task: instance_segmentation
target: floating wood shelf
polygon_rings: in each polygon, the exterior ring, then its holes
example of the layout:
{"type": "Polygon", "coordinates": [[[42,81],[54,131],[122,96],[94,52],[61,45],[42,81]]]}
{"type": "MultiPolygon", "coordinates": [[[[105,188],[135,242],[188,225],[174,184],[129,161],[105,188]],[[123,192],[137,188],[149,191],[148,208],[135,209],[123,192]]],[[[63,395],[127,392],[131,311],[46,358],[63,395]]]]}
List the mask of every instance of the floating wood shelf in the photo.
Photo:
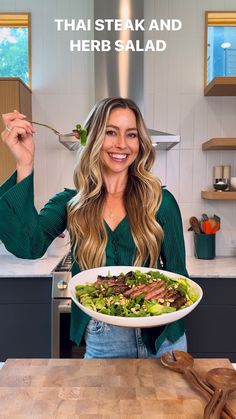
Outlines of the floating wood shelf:
{"type": "Polygon", "coordinates": [[[225,191],[220,192],[218,191],[211,190],[209,191],[203,191],[201,192],[201,196],[203,199],[214,200],[236,200],[236,191],[229,191],[225,192],[225,191]]]}
{"type": "Polygon", "coordinates": [[[202,145],[202,150],[236,150],[236,138],[213,138],[208,141],[204,142],[202,145]]]}
{"type": "Polygon", "coordinates": [[[236,77],[230,77],[226,76],[228,77],[215,77],[209,84],[205,86],[204,91],[204,95],[207,96],[236,96],[236,77]]]}

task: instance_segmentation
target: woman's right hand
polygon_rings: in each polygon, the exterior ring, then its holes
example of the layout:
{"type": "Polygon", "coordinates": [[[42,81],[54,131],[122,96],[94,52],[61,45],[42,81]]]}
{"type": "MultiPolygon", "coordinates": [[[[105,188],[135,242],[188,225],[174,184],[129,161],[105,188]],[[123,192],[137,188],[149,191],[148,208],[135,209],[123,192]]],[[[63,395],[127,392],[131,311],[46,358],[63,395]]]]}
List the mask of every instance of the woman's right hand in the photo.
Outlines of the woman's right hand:
{"type": "Polygon", "coordinates": [[[32,171],[34,163],[34,158],[35,146],[34,141],[32,136],[36,131],[30,122],[26,120],[24,115],[17,111],[5,114],[1,115],[6,128],[1,134],[2,140],[8,147],[12,153],[16,161],[17,169],[25,171],[27,176],[32,171]]]}

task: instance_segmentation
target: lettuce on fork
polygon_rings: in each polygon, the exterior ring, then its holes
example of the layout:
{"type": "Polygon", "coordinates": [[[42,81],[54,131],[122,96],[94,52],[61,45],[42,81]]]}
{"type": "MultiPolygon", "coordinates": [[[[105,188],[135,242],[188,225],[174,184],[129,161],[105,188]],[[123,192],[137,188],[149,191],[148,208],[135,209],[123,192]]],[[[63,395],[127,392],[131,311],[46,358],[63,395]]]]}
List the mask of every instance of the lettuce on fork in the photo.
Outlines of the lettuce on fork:
{"type": "Polygon", "coordinates": [[[79,124],[77,124],[76,127],[76,129],[73,129],[73,132],[76,137],[76,138],[80,139],[81,145],[84,146],[86,145],[87,139],[87,130],[84,128],[79,124]]]}

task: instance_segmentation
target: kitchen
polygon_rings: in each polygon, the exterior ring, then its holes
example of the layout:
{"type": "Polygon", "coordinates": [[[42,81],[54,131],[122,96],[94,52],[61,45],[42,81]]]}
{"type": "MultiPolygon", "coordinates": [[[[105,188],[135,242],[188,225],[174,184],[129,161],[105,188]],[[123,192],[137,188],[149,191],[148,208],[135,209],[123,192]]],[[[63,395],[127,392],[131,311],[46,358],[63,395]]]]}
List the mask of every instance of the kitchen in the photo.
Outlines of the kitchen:
{"type": "MultiPolygon", "coordinates": [[[[180,207],[183,220],[188,272],[191,278],[200,278],[202,289],[207,281],[212,297],[216,285],[219,297],[226,293],[224,304],[220,304],[219,299],[210,302],[213,306],[217,305],[223,337],[220,343],[216,341],[209,342],[204,352],[214,357],[228,358],[236,363],[235,352],[236,341],[231,322],[235,311],[235,303],[229,299],[235,294],[236,262],[236,229],[235,222],[236,208],[235,201],[209,200],[201,199],[201,191],[213,189],[212,184],[213,166],[224,165],[231,165],[232,175],[236,174],[235,152],[231,150],[217,151],[202,151],[202,143],[212,138],[225,137],[235,137],[235,96],[209,97],[203,95],[204,49],[204,10],[234,10],[234,4],[231,0],[214,2],[193,0],[186,2],[160,0],[146,3],[144,10],[145,19],[150,20],[154,17],[180,19],[183,27],[177,32],[162,32],[161,37],[167,44],[166,50],[158,53],[145,52],[144,61],[144,91],[143,109],[147,126],[180,137],[180,142],[169,150],[157,150],[154,172],[174,195],[180,207]],[[216,235],[216,258],[212,260],[202,260],[194,258],[193,232],[188,232],[189,218],[193,215],[200,217],[203,212],[209,215],[218,214],[221,218],[221,228],[216,235]],[[231,342],[225,343],[227,326],[231,331],[231,342]]],[[[67,31],[57,32],[54,21],[57,18],[70,19],[78,16],[89,20],[93,15],[93,1],[70,2],[69,6],[64,2],[36,2],[22,0],[18,2],[1,1],[1,12],[27,11],[31,13],[32,28],[32,112],[34,120],[43,122],[64,132],[68,132],[78,121],[83,121],[95,100],[94,54],[90,53],[71,53],[68,46],[72,35],[67,31]]],[[[42,127],[37,127],[35,174],[36,206],[39,210],[53,195],[65,187],[73,188],[72,174],[76,155],[60,145],[54,134],[42,127]]],[[[68,235],[64,237],[58,237],[49,248],[46,255],[39,261],[19,261],[1,245],[1,277],[23,277],[27,275],[26,284],[29,277],[45,277],[47,284],[55,268],[68,250],[68,235]]],[[[193,352],[197,358],[202,350],[191,326],[189,339],[194,348],[193,352]]],[[[48,318],[47,323],[47,337],[43,357],[49,358],[51,353],[50,323],[48,318]]],[[[210,330],[215,313],[204,319],[210,319],[205,332],[210,330]]],[[[154,32],[144,33],[146,39],[156,39],[154,32]]],[[[51,300],[38,302],[46,305],[49,313],[51,300]]],[[[88,32],[86,36],[93,38],[92,32],[88,32]]],[[[32,354],[24,357],[35,358],[32,354]]],[[[18,357],[15,351],[14,358],[18,357]]]]}

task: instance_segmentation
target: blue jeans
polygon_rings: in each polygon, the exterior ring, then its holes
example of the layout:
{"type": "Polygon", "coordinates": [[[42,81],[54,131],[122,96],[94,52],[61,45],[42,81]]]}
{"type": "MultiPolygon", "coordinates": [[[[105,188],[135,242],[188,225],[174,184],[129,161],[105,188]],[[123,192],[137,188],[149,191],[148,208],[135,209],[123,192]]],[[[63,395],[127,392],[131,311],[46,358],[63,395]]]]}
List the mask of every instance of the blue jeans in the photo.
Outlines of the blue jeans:
{"type": "Polygon", "coordinates": [[[135,328],[118,327],[92,319],[89,323],[86,330],[85,335],[86,349],[85,358],[160,358],[164,352],[175,350],[187,351],[187,343],[185,334],[180,337],[177,341],[173,343],[167,339],[165,339],[158,351],[155,355],[149,352],[142,340],[141,335],[141,329],[135,328]]]}

